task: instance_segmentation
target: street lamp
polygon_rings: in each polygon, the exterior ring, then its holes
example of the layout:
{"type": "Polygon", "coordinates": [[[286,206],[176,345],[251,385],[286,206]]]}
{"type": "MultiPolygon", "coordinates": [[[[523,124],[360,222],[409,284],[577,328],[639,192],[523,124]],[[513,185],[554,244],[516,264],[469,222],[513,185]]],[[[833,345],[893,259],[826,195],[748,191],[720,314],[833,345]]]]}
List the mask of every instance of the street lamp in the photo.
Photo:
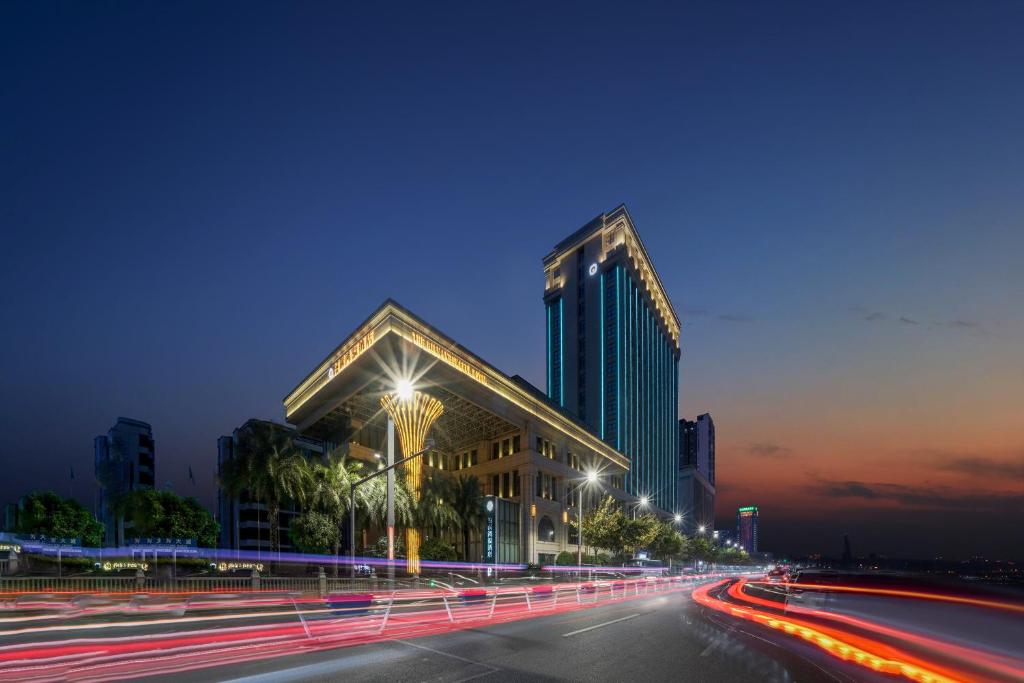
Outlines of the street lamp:
{"type": "Polygon", "coordinates": [[[414,388],[412,382],[407,379],[400,379],[396,384],[396,393],[399,399],[403,401],[409,400],[413,396],[414,388]]]}
{"type": "Polygon", "coordinates": [[[644,495],[639,498],[638,503],[634,505],[633,510],[633,519],[636,519],[637,515],[637,510],[641,507],[646,508],[650,505],[650,500],[648,496],[644,495]]]}
{"type": "Polygon", "coordinates": [[[676,524],[679,524],[682,520],[682,515],[678,513],[674,515],[673,519],[676,524]]]}
{"type": "Polygon", "coordinates": [[[591,486],[599,482],[599,476],[597,471],[592,470],[587,473],[584,481],[578,488],[578,540],[578,552],[577,563],[579,567],[582,567],[583,531],[583,493],[584,485],[591,486]]]}
{"type": "Polygon", "coordinates": [[[698,528],[698,533],[703,534],[705,533],[705,527],[704,525],[700,525],[698,528]]]}

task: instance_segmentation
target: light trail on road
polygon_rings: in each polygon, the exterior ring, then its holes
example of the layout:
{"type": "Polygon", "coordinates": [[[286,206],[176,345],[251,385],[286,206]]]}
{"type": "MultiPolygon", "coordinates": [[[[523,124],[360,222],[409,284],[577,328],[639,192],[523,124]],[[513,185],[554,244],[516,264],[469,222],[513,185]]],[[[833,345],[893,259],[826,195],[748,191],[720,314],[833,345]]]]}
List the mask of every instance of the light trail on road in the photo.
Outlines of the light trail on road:
{"type": "MultiPolygon", "coordinates": [[[[797,606],[752,595],[747,591],[748,587],[776,589],[780,586],[764,581],[726,580],[696,588],[692,597],[697,603],[735,618],[739,618],[800,639],[839,659],[882,673],[891,674],[922,683],[943,683],[980,680],[1024,681],[1024,659],[1002,656],[893,627],[874,621],[828,611],[797,606]]],[[[994,609],[1006,608],[1002,603],[975,600],[969,605],[994,609]]],[[[942,601],[940,597],[912,591],[900,591],[902,597],[921,596],[942,601]]],[[[835,585],[817,587],[821,590],[833,590],[835,585]]],[[[960,599],[946,602],[968,604],[960,599]]]]}
{"type": "MultiPolygon", "coordinates": [[[[691,590],[695,579],[667,578],[634,579],[463,590],[413,590],[374,595],[338,595],[325,598],[264,595],[225,600],[204,596],[196,601],[202,610],[232,608],[231,614],[149,618],[124,618],[124,604],[110,606],[106,612],[69,615],[77,619],[101,616],[116,617],[109,621],[0,629],[3,638],[53,636],[57,638],[0,645],[0,677],[6,680],[112,680],[187,671],[239,661],[251,661],[399,639],[415,638],[542,616],[566,613],[668,593],[691,590]],[[130,629],[131,635],[93,635],[89,633],[130,629]],[[336,605],[364,598],[371,604],[348,607],[336,605]],[[295,599],[294,609],[269,610],[269,606],[290,607],[295,599]],[[277,623],[239,624],[264,619],[277,623]],[[67,638],[67,633],[84,632],[81,637],[67,638]],[[169,632],[139,633],[168,628],[169,632]],[[321,607],[334,599],[336,606],[321,607]]],[[[2,625],[38,624],[38,615],[7,618],[2,625]]]]}

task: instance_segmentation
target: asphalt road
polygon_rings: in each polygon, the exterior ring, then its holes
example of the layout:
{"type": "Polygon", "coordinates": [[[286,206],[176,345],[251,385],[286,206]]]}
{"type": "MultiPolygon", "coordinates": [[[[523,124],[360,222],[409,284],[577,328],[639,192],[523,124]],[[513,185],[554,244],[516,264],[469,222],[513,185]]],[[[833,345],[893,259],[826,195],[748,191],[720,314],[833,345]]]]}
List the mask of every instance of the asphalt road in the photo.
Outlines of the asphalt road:
{"type": "Polygon", "coordinates": [[[454,683],[464,681],[679,681],[838,682],[884,680],[862,669],[835,659],[795,639],[703,609],[685,592],[648,597],[589,609],[408,640],[400,640],[193,671],[166,677],[168,681],[235,681],[242,683],[351,680],[395,683],[399,681],[433,681],[454,683]]]}

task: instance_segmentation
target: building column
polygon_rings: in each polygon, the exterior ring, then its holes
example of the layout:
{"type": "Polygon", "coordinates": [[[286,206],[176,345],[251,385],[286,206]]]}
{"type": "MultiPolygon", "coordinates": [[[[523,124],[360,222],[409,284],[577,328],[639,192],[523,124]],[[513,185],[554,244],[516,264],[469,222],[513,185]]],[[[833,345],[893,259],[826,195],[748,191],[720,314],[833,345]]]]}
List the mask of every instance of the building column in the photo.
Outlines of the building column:
{"type": "Polygon", "coordinates": [[[520,471],[521,543],[522,558],[523,563],[531,563],[536,561],[536,519],[530,515],[531,507],[535,503],[536,471],[532,465],[520,471]]]}

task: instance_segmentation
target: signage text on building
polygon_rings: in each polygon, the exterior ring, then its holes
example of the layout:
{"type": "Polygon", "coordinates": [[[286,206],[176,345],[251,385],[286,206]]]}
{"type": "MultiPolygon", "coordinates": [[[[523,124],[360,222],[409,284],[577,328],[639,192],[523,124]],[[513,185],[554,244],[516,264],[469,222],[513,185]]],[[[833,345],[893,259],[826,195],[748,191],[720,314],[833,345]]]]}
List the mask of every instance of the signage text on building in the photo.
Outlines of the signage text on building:
{"type": "Polygon", "coordinates": [[[328,367],[327,372],[327,379],[331,380],[364,352],[371,347],[375,340],[375,329],[370,329],[367,333],[355,341],[340,353],[338,357],[334,359],[328,367]]]}

